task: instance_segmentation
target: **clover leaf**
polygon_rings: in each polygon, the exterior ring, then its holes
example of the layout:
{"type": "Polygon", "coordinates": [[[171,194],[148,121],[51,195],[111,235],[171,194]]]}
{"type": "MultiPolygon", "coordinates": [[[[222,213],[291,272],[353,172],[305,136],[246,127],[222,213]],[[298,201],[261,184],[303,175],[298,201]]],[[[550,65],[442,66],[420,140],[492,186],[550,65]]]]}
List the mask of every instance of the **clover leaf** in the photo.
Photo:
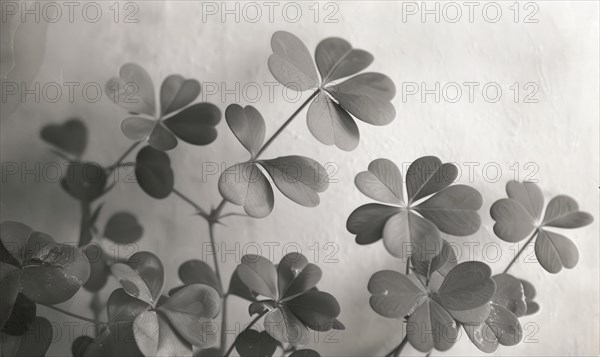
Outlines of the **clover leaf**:
{"type": "Polygon", "coordinates": [[[491,269],[484,263],[471,261],[459,264],[452,268],[441,282],[426,280],[424,276],[417,273],[412,273],[407,276],[395,271],[386,270],[375,273],[371,278],[368,285],[368,289],[371,293],[370,303],[373,310],[384,317],[395,318],[407,317],[408,322],[407,329],[408,340],[414,348],[422,352],[428,352],[434,348],[440,351],[448,350],[456,342],[458,333],[456,320],[463,323],[477,323],[485,321],[489,313],[489,303],[492,299],[496,290],[496,284],[491,278],[491,269]]]}
{"type": "Polygon", "coordinates": [[[190,284],[173,293],[169,298],[159,299],[164,281],[164,272],[161,261],[153,254],[148,252],[137,252],[125,263],[116,263],[110,268],[124,288],[115,290],[110,296],[107,306],[109,321],[109,327],[86,348],[85,356],[98,356],[117,351],[124,349],[135,355],[140,353],[146,356],[192,356],[192,346],[202,348],[211,347],[218,339],[213,319],[219,314],[221,300],[218,292],[210,286],[202,284],[190,284]]]}
{"type": "Polygon", "coordinates": [[[45,141],[59,149],[77,158],[82,155],[86,148],[88,135],[87,128],[83,122],[79,119],[70,119],[62,124],[51,124],[44,126],[41,132],[41,138],[45,141]]]}
{"type": "Polygon", "coordinates": [[[150,146],[146,146],[138,152],[136,159],[135,174],[138,183],[141,189],[152,197],[158,199],[166,198],[172,192],[174,185],[174,174],[170,164],[170,158],[166,153],[158,150],[150,146]]]}
{"type": "Polygon", "coordinates": [[[184,285],[171,289],[168,295],[173,295],[175,292],[188,285],[195,284],[202,284],[210,286],[218,292],[222,297],[223,293],[223,290],[220,282],[214,270],[205,262],[198,260],[190,260],[181,264],[178,270],[178,274],[180,279],[184,285]]]}
{"type": "Polygon", "coordinates": [[[484,322],[477,324],[473,324],[465,323],[463,326],[470,339],[482,352],[491,353],[495,351],[499,345],[510,346],[518,344],[521,340],[523,336],[523,330],[517,318],[525,315],[527,308],[523,286],[519,280],[508,274],[501,274],[492,277],[496,284],[496,291],[494,296],[490,303],[490,310],[488,318],[484,322]]]}
{"type": "Polygon", "coordinates": [[[417,255],[419,260],[429,260],[439,254],[443,246],[440,231],[451,235],[462,236],[473,234],[479,229],[481,222],[477,210],[482,206],[482,197],[476,189],[465,185],[451,185],[458,176],[457,167],[450,163],[442,164],[438,157],[426,156],[415,160],[408,168],[406,180],[407,201],[404,200],[402,174],[394,163],[386,159],[378,159],[371,162],[367,171],[359,173],[355,179],[356,186],[364,195],[387,204],[365,204],[352,212],[347,221],[347,230],[356,235],[356,243],[361,244],[370,244],[382,238],[386,249],[395,257],[405,257],[417,255]]]}
{"type": "Polygon", "coordinates": [[[241,281],[252,291],[268,299],[252,303],[249,308],[250,314],[265,313],[264,325],[267,332],[280,343],[289,343],[295,346],[304,345],[309,342],[311,333],[309,329],[317,331],[327,331],[336,328],[344,328],[337,321],[337,317],[340,313],[340,308],[336,299],[330,294],[319,291],[315,288],[322,275],[320,268],[312,263],[308,263],[306,257],[298,253],[291,253],[284,256],[277,267],[266,258],[256,255],[245,255],[236,270],[241,281]]]}
{"type": "Polygon", "coordinates": [[[215,127],[220,122],[221,112],[215,105],[208,103],[199,103],[189,106],[198,96],[201,90],[200,83],[193,79],[186,79],[179,75],[169,75],[162,83],[160,93],[160,108],[157,108],[152,80],[144,68],[134,63],[129,63],[122,66],[119,73],[119,77],[112,78],[106,85],[107,92],[113,101],[134,115],[123,120],[121,128],[126,137],[135,141],[146,141],[155,149],[165,151],[175,148],[178,142],[177,138],[193,145],[206,145],[211,143],[216,139],[217,133],[215,127]]]}
{"type": "Polygon", "coordinates": [[[530,235],[530,241],[535,239],[535,253],[539,262],[546,271],[554,274],[560,272],[563,267],[569,269],[577,265],[579,258],[579,253],[575,244],[570,240],[562,235],[548,229],[549,228],[579,228],[592,223],[593,218],[589,213],[580,211],[577,202],[569,196],[561,195],[554,197],[547,205],[543,219],[542,214],[544,202],[544,198],[540,189],[535,183],[527,182],[521,183],[512,181],[507,183],[506,188],[508,196],[495,202],[490,209],[490,213],[495,222],[494,227],[494,233],[501,239],[508,242],[520,242],[530,235]]]}
{"type": "Polygon", "coordinates": [[[521,279],[520,280],[523,288],[527,307],[525,315],[530,315],[534,314],[538,312],[540,308],[539,304],[533,301],[536,295],[536,291],[534,286],[529,282],[525,280],[521,279]]]}
{"type": "Polygon", "coordinates": [[[105,226],[104,232],[104,236],[115,243],[122,244],[130,244],[140,239],[143,234],[143,228],[139,223],[136,216],[128,212],[117,212],[111,216],[105,226]]]}
{"type": "Polygon", "coordinates": [[[310,131],[317,140],[326,145],[334,145],[345,151],[355,150],[359,142],[359,130],[353,116],[360,120],[373,125],[387,125],[395,118],[395,110],[390,101],[395,95],[395,87],[391,79],[381,73],[364,73],[348,79],[338,84],[335,81],[355,75],[369,66],[373,61],[373,56],[366,51],[353,48],[350,43],[340,38],[328,38],[320,42],[316,49],[314,63],[307,48],[298,37],[284,31],[279,31],[272,34],[271,45],[273,52],[268,61],[270,71],[277,80],[285,86],[296,91],[304,91],[317,88],[319,92],[310,105],[307,115],[307,123],[310,131]],[[320,75],[320,80],[315,67],[315,61],[320,75]]]}
{"type": "Polygon", "coordinates": [[[74,198],[83,202],[88,203],[97,199],[104,194],[108,178],[103,167],[95,163],[85,162],[71,162],[68,166],[67,170],[61,181],[61,187],[70,195],[74,198]]]}
{"type": "Polygon", "coordinates": [[[224,170],[219,179],[219,191],[226,200],[237,205],[242,205],[246,213],[252,217],[261,218],[270,214],[274,205],[273,190],[266,175],[270,176],[277,188],[287,197],[298,204],[308,207],[316,207],[320,201],[318,193],[324,192],[328,186],[328,178],[325,168],[317,162],[309,158],[301,156],[286,156],[268,160],[257,160],[265,135],[265,126],[263,117],[253,106],[242,107],[236,104],[231,104],[226,111],[226,121],[242,145],[247,149],[251,156],[250,160],[245,162],[236,164],[224,170]]]}
{"type": "Polygon", "coordinates": [[[9,317],[19,293],[21,293],[34,302],[49,305],[61,303],[71,298],[88,279],[90,272],[89,263],[79,248],[70,245],[55,243],[52,237],[43,233],[35,231],[23,223],[11,221],[5,221],[0,226],[0,239],[1,243],[0,256],[0,280],[2,287],[0,313],[0,328],[5,324],[9,317]]]}
{"type": "Polygon", "coordinates": [[[274,339],[265,331],[259,332],[253,329],[249,329],[242,332],[236,337],[235,344],[236,351],[239,353],[240,357],[272,357],[279,345],[278,341],[274,339]]]}

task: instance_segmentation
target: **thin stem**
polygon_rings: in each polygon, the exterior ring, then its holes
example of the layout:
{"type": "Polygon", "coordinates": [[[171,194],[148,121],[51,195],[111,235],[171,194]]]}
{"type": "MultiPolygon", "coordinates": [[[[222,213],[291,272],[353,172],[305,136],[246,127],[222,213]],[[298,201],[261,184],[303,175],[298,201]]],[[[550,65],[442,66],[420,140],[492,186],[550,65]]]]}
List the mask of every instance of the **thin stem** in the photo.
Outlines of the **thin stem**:
{"type": "Polygon", "coordinates": [[[405,345],[407,344],[408,340],[408,335],[406,334],[400,344],[387,354],[386,353],[385,357],[395,357],[399,356],[405,345]]]}
{"type": "Polygon", "coordinates": [[[511,261],[508,265],[503,272],[503,273],[507,273],[509,270],[516,262],[525,249],[532,241],[535,237],[538,232],[537,228],[532,234],[531,236],[511,261]]]}
{"type": "MultiPolygon", "coordinates": [[[[268,311],[264,311],[251,321],[250,324],[239,334],[243,334],[246,331],[248,330],[256,324],[268,311]]],[[[235,346],[235,340],[234,343],[231,344],[224,356],[224,357],[228,357],[231,353],[233,350],[235,346]]]]}
{"type": "Polygon", "coordinates": [[[81,316],[62,309],[54,306],[42,304],[41,305],[62,313],[69,316],[88,322],[93,323],[97,325],[107,326],[107,323],[94,319],[81,316]]]}
{"type": "Polygon", "coordinates": [[[293,120],[304,108],[305,106],[309,104],[311,100],[315,98],[319,93],[321,89],[317,89],[311,95],[290,117],[272,136],[268,139],[258,152],[255,157],[255,159],[259,157],[271,144],[275,139],[293,120]]]}
{"type": "Polygon", "coordinates": [[[178,196],[193,207],[204,217],[207,215],[204,209],[184,194],[177,190],[178,189],[173,188],[172,192],[176,195],[178,196]]]}
{"type": "Polygon", "coordinates": [[[136,147],[142,143],[143,142],[139,141],[134,143],[119,157],[115,163],[107,168],[107,172],[106,175],[109,176],[117,169],[122,162],[136,147]]]}

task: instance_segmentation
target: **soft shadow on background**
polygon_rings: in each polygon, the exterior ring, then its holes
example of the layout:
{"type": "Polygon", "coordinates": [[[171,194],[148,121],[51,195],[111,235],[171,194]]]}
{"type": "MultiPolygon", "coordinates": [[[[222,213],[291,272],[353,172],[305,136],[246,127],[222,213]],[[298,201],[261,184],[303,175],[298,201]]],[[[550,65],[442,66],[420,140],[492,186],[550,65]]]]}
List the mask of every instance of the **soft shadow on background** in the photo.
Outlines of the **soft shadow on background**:
{"type": "MultiPolygon", "coordinates": [[[[218,105],[222,111],[233,102],[257,107],[266,119],[268,136],[305,100],[276,84],[267,67],[272,32],[288,30],[302,39],[312,52],[321,39],[337,35],[376,56],[369,70],[385,73],[395,81],[398,93],[393,102],[398,114],[395,121],[384,129],[359,123],[362,143],[351,153],[322,145],[310,135],[303,112],[268,150],[271,155],[301,154],[331,165],[334,180],[317,209],[304,208],[276,196],[274,212],[264,219],[239,218],[217,228],[217,239],[229,252],[222,273],[229,277],[243,254],[254,253],[258,247],[277,262],[288,249],[301,251],[324,270],[321,285],[339,299],[346,329],[331,336],[323,335],[316,349],[324,356],[360,356],[386,353],[401,340],[401,321],[382,318],[369,308],[367,282],[374,271],[403,268],[403,263],[387,254],[381,243],[359,247],[344,226],[350,211],[368,200],[354,187],[353,178],[375,158],[384,157],[406,164],[423,155],[435,155],[461,167],[460,181],[474,186],[483,194],[482,229],[471,237],[450,239],[464,247],[461,260],[484,260],[499,274],[513,256],[517,248],[494,237],[489,206],[504,195],[504,183],[515,178],[537,180],[547,199],[564,192],[577,199],[582,209],[600,218],[598,200],[599,168],[598,2],[538,2],[537,23],[515,22],[508,3],[500,3],[504,13],[497,23],[487,22],[477,10],[472,23],[465,12],[459,22],[421,20],[420,14],[403,18],[403,3],[369,1],[333,2],[334,8],[310,1],[298,3],[303,13],[292,23],[293,9],[284,17],[280,4],[270,20],[267,6],[258,22],[252,9],[222,18],[220,2],[137,2],[136,24],[123,21],[127,12],[123,7],[116,22],[108,3],[102,3],[103,14],[96,23],[85,20],[77,11],[73,23],[65,19],[48,25],[45,56],[35,83],[79,82],[71,103],[65,85],[59,102],[27,100],[8,118],[2,118],[1,138],[2,180],[2,220],[19,220],[64,242],[76,242],[80,216],[76,202],[60,189],[57,180],[44,174],[44,168],[63,164],[38,137],[42,126],[77,116],[89,126],[88,159],[108,166],[130,145],[118,127],[126,113],[104,97],[94,103],[84,100],[81,89],[87,83],[105,84],[125,62],[137,62],[149,71],[156,85],[167,75],[176,73],[199,80],[203,85],[202,99],[218,105]],[[413,83],[432,89],[436,84],[480,82],[472,102],[464,85],[462,98],[455,103],[406,93],[413,83]],[[484,101],[480,87],[495,82],[503,91],[498,103],[484,101]],[[524,103],[525,83],[537,84],[536,103],[524,103]],[[501,257],[484,249],[491,243],[503,248],[501,257]],[[521,89],[516,102],[511,87],[517,81],[521,89]],[[8,164],[20,167],[16,174],[6,172],[8,164]],[[217,13],[207,12],[207,3],[217,5],[217,13]]],[[[524,319],[526,341],[515,347],[500,347],[496,355],[597,355],[599,351],[599,227],[597,219],[591,226],[568,233],[582,254],[577,268],[550,275],[534,262],[516,264],[511,273],[535,283],[542,312],[524,319]]],[[[134,183],[121,182],[108,196],[99,226],[115,211],[135,211],[146,232],[136,249],[154,252],[165,262],[166,290],[179,284],[176,270],[181,262],[194,258],[208,261],[206,224],[178,197],[152,200],[134,183]]],[[[170,153],[177,187],[207,208],[218,203],[217,174],[207,173],[207,163],[227,166],[245,158],[245,153],[223,121],[216,142],[204,148],[181,144],[170,153]]],[[[62,331],[47,355],[58,356],[70,349],[69,322],[77,322],[40,308],[62,331]]],[[[249,321],[246,303],[233,296],[230,300],[229,325],[249,321]]],[[[446,353],[434,351],[432,355],[481,355],[464,334],[456,346],[446,353]]],[[[61,306],[88,316],[89,294],[82,290],[77,297],[61,306]]],[[[421,355],[408,345],[405,354],[421,355]]],[[[85,326],[74,325],[75,337],[85,326]]],[[[117,284],[112,280],[103,297],[117,284]]]]}

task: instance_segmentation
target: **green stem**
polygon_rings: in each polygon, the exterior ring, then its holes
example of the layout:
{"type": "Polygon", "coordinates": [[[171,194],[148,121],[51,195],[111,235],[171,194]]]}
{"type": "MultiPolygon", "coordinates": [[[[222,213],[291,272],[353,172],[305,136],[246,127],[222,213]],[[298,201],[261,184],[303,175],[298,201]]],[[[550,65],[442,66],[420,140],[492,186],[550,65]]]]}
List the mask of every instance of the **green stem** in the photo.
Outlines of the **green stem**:
{"type": "Polygon", "coordinates": [[[503,273],[507,273],[509,270],[516,262],[525,249],[532,241],[535,237],[538,232],[537,228],[532,234],[530,238],[527,241],[521,248],[515,256],[508,265],[503,272],[503,273]]]}
{"type": "MultiPolygon", "coordinates": [[[[251,321],[250,324],[239,334],[243,334],[246,331],[248,330],[256,324],[268,311],[264,311],[251,321]]],[[[224,355],[224,357],[228,357],[231,353],[233,350],[235,346],[235,340],[230,346],[227,351],[224,355]]]]}
{"type": "Polygon", "coordinates": [[[253,159],[256,159],[262,154],[293,120],[304,108],[307,105],[320,93],[320,89],[315,90],[311,95],[288,119],[266,142],[261,148],[253,159]]]}
{"type": "Polygon", "coordinates": [[[42,305],[49,308],[62,313],[69,316],[88,322],[93,323],[97,325],[105,326],[109,325],[105,322],[104,322],[94,319],[81,316],[62,309],[51,305],[40,304],[42,305]]]}

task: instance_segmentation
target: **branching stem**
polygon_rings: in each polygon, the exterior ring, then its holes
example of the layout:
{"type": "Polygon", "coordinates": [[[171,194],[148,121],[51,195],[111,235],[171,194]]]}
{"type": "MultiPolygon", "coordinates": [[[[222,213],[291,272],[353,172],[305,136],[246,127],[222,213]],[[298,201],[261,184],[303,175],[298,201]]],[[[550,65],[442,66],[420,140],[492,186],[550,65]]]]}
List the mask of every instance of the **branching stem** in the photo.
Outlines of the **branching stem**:
{"type": "Polygon", "coordinates": [[[62,313],[64,314],[87,322],[93,323],[96,325],[105,326],[109,325],[105,322],[104,322],[94,319],[81,316],[62,309],[51,305],[40,304],[42,305],[49,308],[62,313]]]}

